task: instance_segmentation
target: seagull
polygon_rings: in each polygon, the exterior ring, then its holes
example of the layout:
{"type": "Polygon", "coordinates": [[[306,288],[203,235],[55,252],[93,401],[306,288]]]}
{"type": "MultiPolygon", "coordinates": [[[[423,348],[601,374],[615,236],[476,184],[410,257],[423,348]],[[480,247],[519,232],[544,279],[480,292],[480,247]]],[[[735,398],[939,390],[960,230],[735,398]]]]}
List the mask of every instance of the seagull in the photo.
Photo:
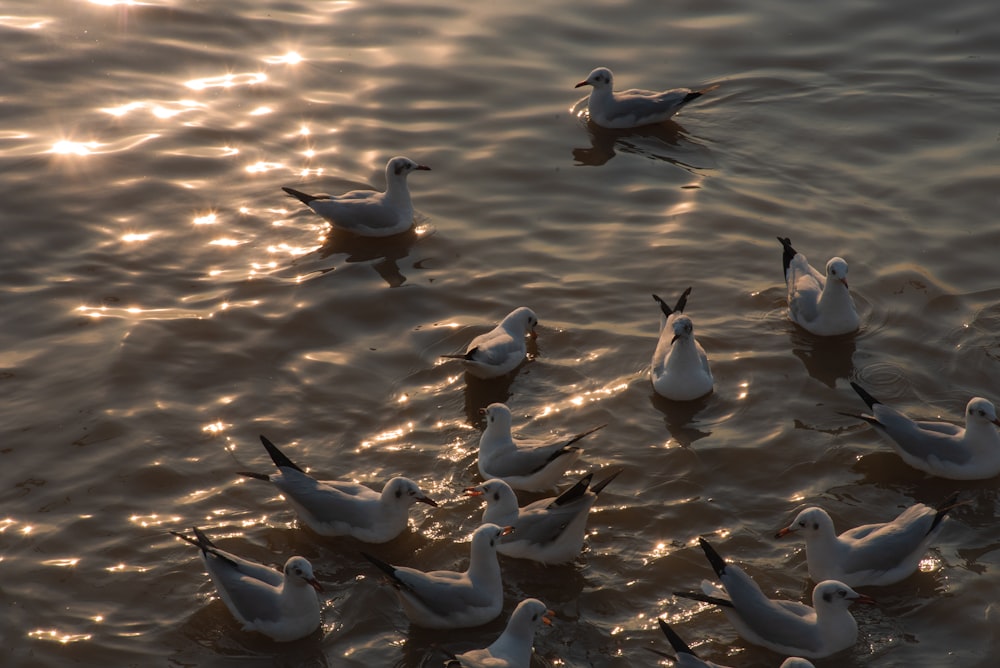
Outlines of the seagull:
{"type": "Polygon", "coordinates": [[[413,225],[413,209],[406,179],[410,172],[418,170],[431,170],[428,166],[417,163],[405,157],[392,157],[385,167],[386,191],[355,190],[336,196],[307,194],[289,187],[281,188],[290,196],[299,200],[330,223],[333,227],[364,237],[387,237],[408,231],[413,225]]]}
{"type": "Polygon", "coordinates": [[[826,275],[821,274],[809,264],[805,256],[793,249],[790,238],[777,237],[783,246],[783,264],[787,290],[788,315],[790,320],[812,334],[819,336],[837,336],[855,332],[859,326],[859,317],[848,287],[847,279],[848,267],[846,261],[839,257],[833,257],[826,263],[826,275]]]}
{"type": "Polygon", "coordinates": [[[195,539],[175,531],[170,533],[200,548],[202,559],[220,597],[246,631],[257,631],[279,642],[289,642],[309,635],[320,626],[320,603],[316,592],[323,592],[322,587],[315,577],[310,562],[301,556],[290,557],[286,562],[282,573],[262,564],[245,559],[217,548],[200,529],[194,527],[195,539]]]}
{"type": "Polygon", "coordinates": [[[532,648],[535,632],[541,624],[551,625],[554,612],[547,609],[544,603],[534,598],[528,598],[520,602],[512,614],[504,631],[493,644],[484,649],[472,650],[453,657],[445,663],[445,668],[529,668],[532,654],[532,648]]]}
{"type": "Polygon", "coordinates": [[[447,571],[423,572],[412,568],[390,565],[362,551],[363,556],[389,576],[399,596],[404,612],[413,624],[424,628],[441,629],[467,628],[484,625],[500,615],[503,602],[503,584],[497,556],[497,546],[501,537],[510,533],[513,528],[484,523],[473,534],[469,567],[465,572],[447,571]]]}
{"type": "Polygon", "coordinates": [[[623,469],[619,469],[591,487],[592,472],[557,497],[542,499],[519,509],[516,494],[507,483],[500,479],[491,479],[480,485],[468,488],[464,491],[470,496],[483,498],[487,504],[482,518],[482,522],[513,526],[515,531],[497,546],[498,552],[510,557],[528,559],[547,564],[565,563],[574,559],[582,550],[588,514],[599,494],[623,469]]]}
{"type": "Polygon", "coordinates": [[[687,298],[691,291],[690,287],[685,290],[673,309],[654,293],[653,298],[660,306],[662,313],[659,339],[653,355],[650,373],[655,392],[668,399],[676,401],[687,401],[699,398],[711,392],[714,382],[705,351],[695,338],[692,319],[683,313],[687,298]]]}
{"type": "MultiPolygon", "coordinates": [[[[677,668],[728,668],[730,667],[701,659],[673,629],[662,619],[658,619],[660,627],[676,654],[675,661],[677,668]]],[[[789,657],[781,664],[780,668],[814,668],[813,664],[807,660],[799,657],[789,657]]],[[[653,648],[646,648],[652,652],[667,658],[671,658],[669,654],[653,648]]]]}
{"type": "Polygon", "coordinates": [[[504,403],[493,403],[485,408],[486,426],[480,440],[478,459],[478,471],[485,481],[494,478],[503,479],[512,489],[541,492],[552,490],[557,480],[578,460],[582,450],[574,443],[607,425],[600,425],[570,437],[551,442],[545,442],[533,439],[514,439],[511,434],[511,411],[504,403]]]}
{"type": "Polygon", "coordinates": [[[588,85],[593,86],[588,102],[588,112],[591,120],[599,126],[612,129],[629,129],[662,122],[668,120],[686,104],[715,89],[717,85],[694,91],[687,88],[680,88],[659,92],[632,89],[619,92],[613,91],[613,73],[609,68],[599,67],[592,71],[585,80],[576,84],[575,89],[588,85]]]}
{"type": "Polygon", "coordinates": [[[974,397],[967,403],[965,428],[946,422],[916,421],[877,400],[855,382],[851,382],[852,387],[871,409],[873,415],[850,416],[863,419],[889,438],[893,448],[906,464],[929,474],[955,480],[979,480],[992,478],[1000,474],[1000,432],[995,428],[1000,426],[994,404],[982,397],[974,397]]]}
{"type": "Polygon", "coordinates": [[[858,631],[856,622],[847,608],[854,602],[875,603],[872,599],[835,580],[825,580],[816,585],[813,591],[813,608],[795,601],[769,599],[746,573],[736,565],[727,563],[704,538],[699,538],[699,542],[722,584],[722,588],[707,580],[702,582],[702,592],[675,592],[676,595],[720,606],[741,637],[750,642],[787,655],[795,655],[811,658],[823,658],[853,646],[857,640],[858,631]]]}
{"type": "Polygon", "coordinates": [[[465,353],[444,355],[443,358],[462,360],[468,373],[482,379],[489,379],[503,376],[515,370],[525,360],[527,353],[525,338],[529,334],[534,335],[534,329],[538,323],[537,315],[528,307],[519,307],[510,313],[493,329],[474,338],[469,344],[465,353]]]}
{"type": "Polygon", "coordinates": [[[427,496],[415,482],[403,477],[394,477],[386,483],[380,494],[365,486],[345,481],[318,481],[306,473],[262,434],[260,439],[280,473],[271,475],[251,472],[237,472],[241,475],[273,483],[294,508],[300,520],[316,533],[325,536],[351,536],[366,543],[383,543],[394,539],[408,526],[408,510],[417,500],[437,508],[437,503],[427,496]]]}
{"type": "Polygon", "coordinates": [[[852,587],[889,585],[903,580],[916,570],[930,543],[940,532],[945,515],[957,504],[957,495],[953,495],[938,510],[920,503],[911,506],[890,522],[858,526],[837,536],[832,520],[826,511],[818,507],[809,507],[801,511],[790,525],[777,532],[776,539],[799,531],[805,540],[809,575],[815,581],[838,580],[852,587]]]}

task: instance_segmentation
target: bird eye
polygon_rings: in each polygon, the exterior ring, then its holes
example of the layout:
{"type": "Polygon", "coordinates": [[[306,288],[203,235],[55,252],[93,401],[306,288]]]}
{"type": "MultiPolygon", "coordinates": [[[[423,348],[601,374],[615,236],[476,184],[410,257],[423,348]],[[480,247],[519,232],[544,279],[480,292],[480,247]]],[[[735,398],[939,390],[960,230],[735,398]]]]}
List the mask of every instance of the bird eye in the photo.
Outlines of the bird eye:
{"type": "Polygon", "coordinates": [[[532,621],[536,621],[538,619],[538,615],[536,614],[532,616],[532,621]]]}
{"type": "Polygon", "coordinates": [[[806,526],[806,522],[804,521],[800,521],[799,524],[799,526],[804,527],[806,526]]]}
{"type": "Polygon", "coordinates": [[[495,500],[499,500],[500,496],[499,493],[494,493],[494,498],[495,500]]]}
{"type": "Polygon", "coordinates": [[[397,490],[395,494],[396,498],[401,498],[402,494],[402,492],[401,490],[397,490]]]}
{"type": "Polygon", "coordinates": [[[491,547],[495,547],[495,541],[492,539],[491,538],[490,545],[491,547]]]}
{"type": "Polygon", "coordinates": [[[814,530],[818,530],[818,523],[814,523],[813,526],[814,530]]]}

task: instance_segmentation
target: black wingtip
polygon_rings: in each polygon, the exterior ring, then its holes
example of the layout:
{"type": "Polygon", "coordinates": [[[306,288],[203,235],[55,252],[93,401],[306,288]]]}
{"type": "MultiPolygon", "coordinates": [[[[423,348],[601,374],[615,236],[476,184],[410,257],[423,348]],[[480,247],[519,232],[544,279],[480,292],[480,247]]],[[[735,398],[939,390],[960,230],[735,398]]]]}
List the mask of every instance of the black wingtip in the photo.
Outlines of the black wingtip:
{"type": "Polygon", "coordinates": [[[593,473],[588,473],[572,486],[563,492],[552,502],[551,506],[561,506],[576,500],[585,495],[593,477],[593,473]]]}
{"type": "Polygon", "coordinates": [[[790,238],[786,237],[781,237],[777,237],[778,241],[782,243],[783,247],[783,255],[782,260],[784,274],[787,278],[787,274],[791,261],[798,252],[792,247],[790,238]]]}
{"type": "Polygon", "coordinates": [[[687,591],[674,591],[673,594],[679,597],[702,602],[722,607],[727,607],[732,608],[734,607],[731,601],[717,597],[709,596],[699,592],[687,591]]]}
{"type": "Polygon", "coordinates": [[[601,491],[619,475],[623,472],[624,468],[618,468],[611,473],[610,475],[596,483],[591,487],[591,491],[596,495],[599,495],[601,491]]]}
{"type": "Polygon", "coordinates": [[[959,501],[959,493],[956,492],[949,497],[941,504],[937,508],[937,512],[931,526],[928,531],[929,534],[941,523],[949,512],[957,506],[962,504],[959,501]]]}
{"type": "Polygon", "coordinates": [[[875,398],[859,385],[851,380],[850,385],[862,399],[870,409],[876,404],[881,402],[875,398]]]}
{"type": "Polygon", "coordinates": [[[689,286],[681,295],[673,308],[670,307],[662,298],[655,294],[652,294],[653,299],[658,303],[664,316],[669,317],[673,314],[682,312],[686,306],[686,301],[692,290],[689,286]]]}
{"type": "Polygon", "coordinates": [[[657,302],[664,316],[668,317],[672,315],[673,311],[669,305],[665,303],[665,301],[656,294],[652,294],[653,299],[657,302]]]}
{"type": "Polygon", "coordinates": [[[697,657],[697,655],[677,633],[662,619],[658,619],[659,625],[674,651],[679,654],[682,653],[697,657]]]}
{"type": "Polygon", "coordinates": [[[271,477],[267,474],[245,471],[237,471],[236,474],[242,476],[250,478],[269,482],[271,477]]]}
{"type": "Polygon", "coordinates": [[[268,439],[264,436],[260,434],[260,439],[275,465],[280,468],[291,468],[301,472],[305,473],[302,469],[291,460],[268,439]]]}
{"type": "Polygon", "coordinates": [[[699,543],[717,576],[721,577],[725,574],[726,565],[725,561],[708,541],[701,537],[699,537],[699,543]]]}
{"type": "Polygon", "coordinates": [[[395,581],[398,581],[395,574],[396,569],[391,565],[367,553],[362,551],[361,555],[395,581]]]}
{"type": "Polygon", "coordinates": [[[675,305],[673,310],[678,313],[683,312],[686,307],[687,299],[693,289],[689,286],[682,294],[675,305]]]}
{"type": "Polygon", "coordinates": [[[289,187],[282,187],[282,189],[287,195],[296,199],[307,205],[312,201],[319,198],[318,197],[299,191],[289,187]]]}

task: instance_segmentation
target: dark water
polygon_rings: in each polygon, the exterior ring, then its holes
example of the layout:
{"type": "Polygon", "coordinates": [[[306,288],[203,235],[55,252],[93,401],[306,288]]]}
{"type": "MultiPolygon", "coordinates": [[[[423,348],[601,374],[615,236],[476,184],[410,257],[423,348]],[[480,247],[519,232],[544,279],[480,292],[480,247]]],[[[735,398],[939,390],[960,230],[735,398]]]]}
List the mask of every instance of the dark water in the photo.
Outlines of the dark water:
{"type": "Polygon", "coordinates": [[[693,540],[702,534],[744,565],[768,592],[799,599],[809,590],[802,546],[770,537],[806,503],[825,505],[839,527],[889,518],[916,500],[935,504],[957,489],[965,499],[917,576],[871,592],[880,605],[856,611],[862,635],[856,647],[819,666],[992,666],[998,646],[998,483],[933,480],[906,467],[870,430],[837,413],[862,408],[846,382],[857,377],[878,396],[926,416],[959,417],[970,395],[1000,399],[1000,282],[997,277],[1000,158],[998,4],[986,2],[532,2],[14,2],[0,8],[3,325],[0,342],[2,499],[0,664],[14,666],[437,666],[436,644],[464,649],[491,642],[520,598],[538,596],[557,612],[557,623],[537,638],[536,666],[665,666],[643,647],[666,648],[654,619],[664,615],[707,658],[742,666],[777,666],[781,657],[740,641],[721,615],[671,597],[711,574],[693,540]],[[573,565],[556,568],[505,559],[505,615],[485,628],[443,633],[410,629],[392,594],[359,555],[360,543],[311,535],[270,487],[234,476],[235,470],[269,468],[256,436],[263,432],[316,473],[378,483],[397,473],[416,479],[443,504],[415,512],[411,531],[378,550],[383,559],[429,569],[463,567],[480,509],[460,492],[474,482],[479,406],[504,397],[524,434],[564,433],[607,422],[589,441],[578,471],[623,466],[592,515],[587,550],[573,565]],[[194,550],[166,533],[199,524],[228,549],[274,564],[296,553],[311,559],[326,589],[323,632],[286,646],[241,631],[213,592],[194,550]],[[417,234],[385,244],[329,238],[323,222],[280,192],[282,184],[321,193],[382,186],[382,165],[399,153],[433,166],[409,179],[421,222],[417,234]],[[847,258],[864,328],[848,340],[817,341],[784,320],[779,234],[819,264],[835,253],[847,258]],[[659,317],[650,292],[674,296],[690,284],[689,312],[712,362],[717,392],[697,405],[679,407],[654,398],[647,375],[659,317]],[[635,132],[600,132],[583,124],[576,83],[598,64],[614,68],[621,88],[722,84],[667,125],[635,132]],[[540,316],[537,356],[507,387],[469,387],[457,367],[439,361],[518,305],[530,305],[540,316]]]}

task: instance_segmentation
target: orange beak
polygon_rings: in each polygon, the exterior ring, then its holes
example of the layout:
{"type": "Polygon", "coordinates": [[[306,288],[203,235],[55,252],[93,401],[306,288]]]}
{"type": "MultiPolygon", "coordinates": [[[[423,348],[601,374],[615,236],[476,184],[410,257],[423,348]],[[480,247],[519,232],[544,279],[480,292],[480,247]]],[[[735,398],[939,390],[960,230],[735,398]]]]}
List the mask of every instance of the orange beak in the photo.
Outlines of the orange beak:
{"type": "Polygon", "coordinates": [[[514,531],[514,527],[509,525],[504,527],[503,527],[500,535],[502,536],[506,536],[510,534],[514,531]]]}

